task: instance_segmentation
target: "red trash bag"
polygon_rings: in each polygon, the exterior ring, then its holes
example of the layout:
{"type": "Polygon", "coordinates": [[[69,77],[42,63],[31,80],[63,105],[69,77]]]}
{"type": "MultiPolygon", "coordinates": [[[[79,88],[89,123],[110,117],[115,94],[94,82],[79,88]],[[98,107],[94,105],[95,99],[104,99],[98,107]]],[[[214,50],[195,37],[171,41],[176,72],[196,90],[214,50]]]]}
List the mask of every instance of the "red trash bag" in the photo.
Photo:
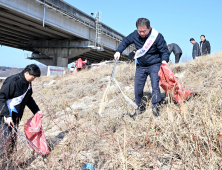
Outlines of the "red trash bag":
{"type": "Polygon", "coordinates": [[[45,155],[49,153],[49,149],[47,145],[46,140],[43,129],[42,128],[42,122],[43,114],[41,112],[37,112],[33,117],[28,120],[24,127],[25,134],[27,138],[31,143],[28,142],[29,147],[31,148],[38,153],[42,155],[45,155]]]}
{"type": "Polygon", "coordinates": [[[164,89],[166,96],[168,96],[172,98],[175,101],[179,103],[185,100],[187,100],[190,95],[194,93],[194,92],[183,88],[179,81],[177,79],[172,72],[167,64],[163,63],[160,67],[160,70],[158,74],[160,76],[160,80],[159,82],[160,86],[164,89]]]}

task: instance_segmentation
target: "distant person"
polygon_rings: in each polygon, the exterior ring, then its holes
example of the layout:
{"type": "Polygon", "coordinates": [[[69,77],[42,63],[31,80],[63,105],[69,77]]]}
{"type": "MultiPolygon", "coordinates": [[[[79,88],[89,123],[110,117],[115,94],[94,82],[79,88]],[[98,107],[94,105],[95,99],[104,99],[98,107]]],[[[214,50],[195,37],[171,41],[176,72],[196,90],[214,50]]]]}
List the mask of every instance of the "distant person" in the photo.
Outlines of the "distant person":
{"type": "Polygon", "coordinates": [[[85,64],[83,68],[90,68],[90,63],[87,58],[86,60],[85,58],[85,62],[84,60],[85,64]]]}
{"type": "Polygon", "coordinates": [[[193,45],[193,49],[192,54],[193,59],[196,59],[194,58],[198,57],[199,53],[199,44],[193,39],[195,38],[191,38],[190,41],[193,45]]]}
{"type": "Polygon", "coordinates": [[[201,35],[200,38],[201,39],[200,44],[200,48],[199,55],[201,56],[205,55],[210,54],[211,49],[209,41],[208,42],[205,38],[205,35],[201,35]]]}
{"type": "Polygon", "coordinates": [[[22,119],[25,106],[27,105],[30,110],[31,110],[33,114],[35,114],[41,110],[39,108],[32,97],[32,86],[31,82],[37,77],[40,77],[41,73],[41,72],[38,66],[34,64],[30,65],[26,66],[24,70],[20,73],[11,76],[6,79],[3,84],[0,90],[0,146],[0,152],[1,156],[0,157],[7,156],[9,157],[11,155],[16,144],[17,137],[15,133],[12,133],[12,129],[11,129],[10,125],[15,124],[13,125],[18,126],[21,119],[22,119]]]}
{"type": "Polygon", "coordinates": [[[81,58],[79,58],[76,62],[75,67],[77,67],[77,71],[81,71],[81,70],[85,64],[84,60],[83,62],[81,58]]]}
{"type": "Polygon", "coordinates": [[[75,64],[73,64],[70,69],[71,72],[73,72],[75,67],[75,64]]]}
{"type": "Polygon", "coordinates": [[[176,44],[174,43],[170,43],[172,44],[168,44],[168,47],[170,54],[173,52],[175,56],[175,63],[179,63],[179,61],[182,55],[182,51],[180,47],[176,44]]]}
{"type": "Polygon", "coordinates": [[[85,59],[84,63],[85,61],[85,65],[90,65],[89,61],[87,60],[89,59],[85,59]]]}

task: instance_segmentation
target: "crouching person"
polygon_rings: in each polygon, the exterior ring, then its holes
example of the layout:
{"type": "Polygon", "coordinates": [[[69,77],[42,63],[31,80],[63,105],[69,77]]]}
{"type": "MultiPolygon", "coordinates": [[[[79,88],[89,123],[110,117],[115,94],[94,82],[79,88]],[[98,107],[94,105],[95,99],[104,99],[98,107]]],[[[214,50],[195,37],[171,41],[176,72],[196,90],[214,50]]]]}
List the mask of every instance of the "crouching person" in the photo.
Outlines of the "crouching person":
{"type": "Polygon", "coordinates": [[[17,136],[13,132],[10,126],[14,124],[16,126],[18,126],[20,121],[22,118],[25,106],[27,105],[31,111],[35,114],[41,110],[39,108],[32,97],[32,92],[33,94],[31,82],[37,77],[40,77],[41,73],[39,68],[36,64],[32,64],[27,66],[26,67],[21,73],[19,73],[11,76],[6,79],[3,84],[0,90],[0,146],[0,154],[1,154],[0,158],[3,158],[3,156],[7,156],[8,157],[12,154],[13,150],[16,146],[16,142],[17,136]]]}
{"type": "Polygon", "coordinates": [[[115,59],[119,59],[120,55],[129,45],[134,43],[137,51],[136,51],[134,59],[135,59],[136,65],[135,81],[134,86],[136,104],[138,105],[138,108],[133,116],[134,117],[137,113],[141,113],[146,110],[141,104],[141,100],[143,96],[143,91],[146,80],[148,75],[149,75],[151,79],[152,91],[152,109],[154,116],[159,116],[159,104],[161,100],[161,96],[160,92],[159,83],[160,78],[158,75],[160,68],[160,64],[169,62],[169,52],[167,47],[166,42],[162,34],[156,31],[154,28],[150,27],[150,21],[145,18],[139,18],[136,23],[137,30],[136,30],[129,35],[122,41],[118,47],[114,56],[115,59]]]}

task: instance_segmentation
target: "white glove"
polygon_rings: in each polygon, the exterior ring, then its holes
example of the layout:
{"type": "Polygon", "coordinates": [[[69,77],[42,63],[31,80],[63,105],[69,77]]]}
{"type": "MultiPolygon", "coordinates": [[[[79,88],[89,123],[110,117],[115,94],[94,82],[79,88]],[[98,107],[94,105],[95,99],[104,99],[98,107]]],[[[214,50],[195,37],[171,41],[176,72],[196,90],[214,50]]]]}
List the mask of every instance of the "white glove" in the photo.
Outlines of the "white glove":
{"type": "Polygon", "coordinates": [[[115,59],[119,60],[120,56],[120,54],[121,53],[117,52],[114,54],[114,59],[117,60],[115,59]]]}
{"type": "Polygon", "coordinates": [[[39,113],[44,114],[40,111],[36,112],[36,114],[39,113]]]}
{"type": "Polygon", "coordinates": [[[162,63],[166,64],[168,63],[164,60],[163,59],[162,63]]]}
{"type": "Polygon", "coordinates": [[[12,123],[13,126],[14,124],[12,120],[12,117],[7,117],[7,119],[4,115],[4,120],[6,124],[8,124],[9,127],[12,123]]]}

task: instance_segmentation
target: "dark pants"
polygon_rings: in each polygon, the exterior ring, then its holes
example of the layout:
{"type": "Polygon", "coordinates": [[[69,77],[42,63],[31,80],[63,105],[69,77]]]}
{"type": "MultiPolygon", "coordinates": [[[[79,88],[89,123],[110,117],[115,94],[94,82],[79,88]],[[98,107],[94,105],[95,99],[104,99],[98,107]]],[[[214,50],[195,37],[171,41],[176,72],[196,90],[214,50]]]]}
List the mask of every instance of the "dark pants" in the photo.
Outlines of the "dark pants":
{"type": "Polygon", "coordinates": [[[13,132],[12,131],[11,127],[8,127],[8,125],[4,123],[3,122],[2,120],[0,123],[0,158],[6,157],[4,156],[10,157],[10,156],[13,152],[14,149],[16,145],[17,135],[13,132]]]}
{"type": "Polygon", "coordinates": [[[139,106],[141,104],[141,100],[143,96],[143,91],[145,83],[147,79],[148,74],[149,75],[151,80],[152,90],[152,103],[154,107],[158,105],[161,100],[161,96],[160,92],[159,83],[160,78],[158,75],[159,69],[160,71],[160,67],[159,65],[156,65],[152,66],[144,68],[139,67],[136,69],[135,78],[135,82],[134,86],[135,96],[136,104],[139,106]]]}
{"type": "Polygon", "coordinates": [[[179,63],[179,61],[182,55],[182,53],[179,53],[175,55],[175,63],[179,63]]]}

